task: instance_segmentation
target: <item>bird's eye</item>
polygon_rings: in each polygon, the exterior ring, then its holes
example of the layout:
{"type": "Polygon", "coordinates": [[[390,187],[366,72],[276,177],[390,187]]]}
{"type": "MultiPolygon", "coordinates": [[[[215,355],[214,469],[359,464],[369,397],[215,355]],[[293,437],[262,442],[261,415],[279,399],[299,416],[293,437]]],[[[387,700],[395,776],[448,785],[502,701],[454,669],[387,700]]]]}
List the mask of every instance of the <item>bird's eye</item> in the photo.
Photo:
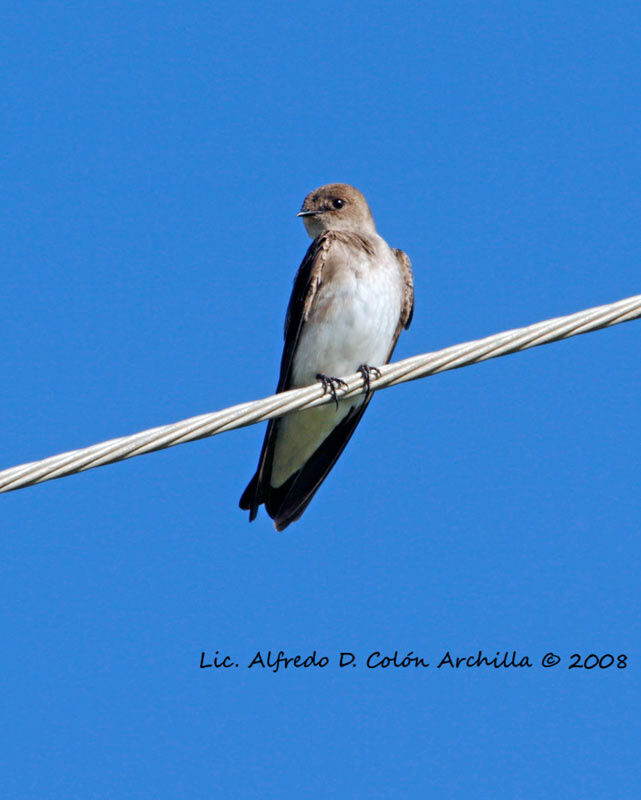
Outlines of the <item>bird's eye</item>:
{"type": "Polygon", "coordinates": [[[334,201],[333,199],[333,204],[334,208],[339,209],[343,207],[345,203],[344,200],[340,199],[335,199],[334,201]]]}

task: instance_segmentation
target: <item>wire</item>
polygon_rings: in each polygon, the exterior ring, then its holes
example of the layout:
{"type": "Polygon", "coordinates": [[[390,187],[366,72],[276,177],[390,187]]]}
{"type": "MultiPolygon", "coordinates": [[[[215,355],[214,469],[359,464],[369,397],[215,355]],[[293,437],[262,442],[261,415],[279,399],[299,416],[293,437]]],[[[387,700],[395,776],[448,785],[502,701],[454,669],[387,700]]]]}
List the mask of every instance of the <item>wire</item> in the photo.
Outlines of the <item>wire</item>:
{"type": "MultiPolygon", "coordinates": [[[[38,461],[23,464],[0,472],[0,492],[7,492],[71,474],[264,421],[292,411],[305,409],[333,402],[332,396],[323,393],[323,384],[317,383],[307,387],[287,391],[259,400],[240,404],[224,409],[107,441],[82,449],[70,451],[38,461]]],[[[371,390],[376,390],[447,371],[631,320],[641,317],[641,294],[612,303],[588,309],[566,316],[550,319],[526,327],[511,330],[437,351],[412,357],[380,367],[380,376],[370,381],[371,390]]],[[[340,399],[353,396],[363,390],[363,375],[356,373],[343,379],[348,387],[339,392],[340,399]]]]}

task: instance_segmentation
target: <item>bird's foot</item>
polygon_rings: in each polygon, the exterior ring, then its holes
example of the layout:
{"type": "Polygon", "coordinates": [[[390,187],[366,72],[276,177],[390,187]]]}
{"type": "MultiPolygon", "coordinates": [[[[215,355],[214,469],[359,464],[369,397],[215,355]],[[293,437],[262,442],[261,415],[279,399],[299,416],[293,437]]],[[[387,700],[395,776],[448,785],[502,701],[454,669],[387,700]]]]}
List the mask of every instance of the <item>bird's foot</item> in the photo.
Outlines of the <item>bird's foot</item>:
{"type": "Polygon", "coordinates": [[[323,383],[323,393],[325,394],[330,393],[336,404],[337,409],[338,405],[337,389],[347,388],[347,383],[339,378],[328,376],[322,373],[318,373],[315,378],[323,383]]]}
{"type": "Polygon", "coordinates": [[[362,363],[357,370],[361,375],[364,383],[363,390],[366,394],[370,392],[370,383],[372,378],[376,379],[381,377],[381,373],[379,369],[362,363]]]}

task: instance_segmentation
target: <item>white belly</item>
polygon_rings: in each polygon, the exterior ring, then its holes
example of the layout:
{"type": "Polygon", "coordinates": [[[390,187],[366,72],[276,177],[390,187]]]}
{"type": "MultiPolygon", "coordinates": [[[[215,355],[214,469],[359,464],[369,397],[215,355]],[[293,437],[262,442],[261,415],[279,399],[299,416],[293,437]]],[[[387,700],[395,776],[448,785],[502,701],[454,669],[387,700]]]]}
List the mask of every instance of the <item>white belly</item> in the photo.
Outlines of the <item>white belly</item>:
{"type": "Polygon", "coordinates": [[[391,343],[400,315],[400,284],[395,275],[382,271],[369,278],[363,279],[350,272],[340,283],[335,281],[327,287],[321,286],[315,302],[318,311],[311,314],[302,331],[292,368],[292,381],[294,386],[303,386],[315,382],[317,373],[338,377],[353,373],[361,364],[380,365],[386,361],[391,343]]]}
{"type": "MultiPolygon", "coordinates": [[[[374,267],[365,261],[344,270],[329,283],[320,286],[308,319],[304,324],[292,366],[292,386],[303,386],[316,382],[319,373],[332,377],[342,377],[356,372],[360,365],[380,366],[387,361],[393,338],[400,316],[402,285],[395,257],[389,250],[389,257],[380,266],[374,267]]],[[[271,485],[278,487],[309,458],[333,429],[347,414],[351,408],[363,404],[364,395],[345,401],[306,411],[293,413],[281,419],[274,454],[271,485]]]]}

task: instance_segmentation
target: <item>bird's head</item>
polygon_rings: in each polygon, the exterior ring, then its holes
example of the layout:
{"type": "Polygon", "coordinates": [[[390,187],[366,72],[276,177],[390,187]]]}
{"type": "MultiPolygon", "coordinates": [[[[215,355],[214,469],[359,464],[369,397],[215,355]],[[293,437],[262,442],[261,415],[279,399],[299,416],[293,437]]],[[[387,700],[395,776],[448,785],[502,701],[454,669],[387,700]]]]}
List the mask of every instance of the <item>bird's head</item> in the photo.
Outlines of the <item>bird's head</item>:
{"type": "Polygon", "coordinates": [[[306,196],[298,216],[302,217],[304,224],[309,235],[313,239],[329,230],[357,232],[363,234],[376,232],[374,221],[369,206],[363,194],[351,185],[342,183],[333,183],[319,187],[306,196]]]}

